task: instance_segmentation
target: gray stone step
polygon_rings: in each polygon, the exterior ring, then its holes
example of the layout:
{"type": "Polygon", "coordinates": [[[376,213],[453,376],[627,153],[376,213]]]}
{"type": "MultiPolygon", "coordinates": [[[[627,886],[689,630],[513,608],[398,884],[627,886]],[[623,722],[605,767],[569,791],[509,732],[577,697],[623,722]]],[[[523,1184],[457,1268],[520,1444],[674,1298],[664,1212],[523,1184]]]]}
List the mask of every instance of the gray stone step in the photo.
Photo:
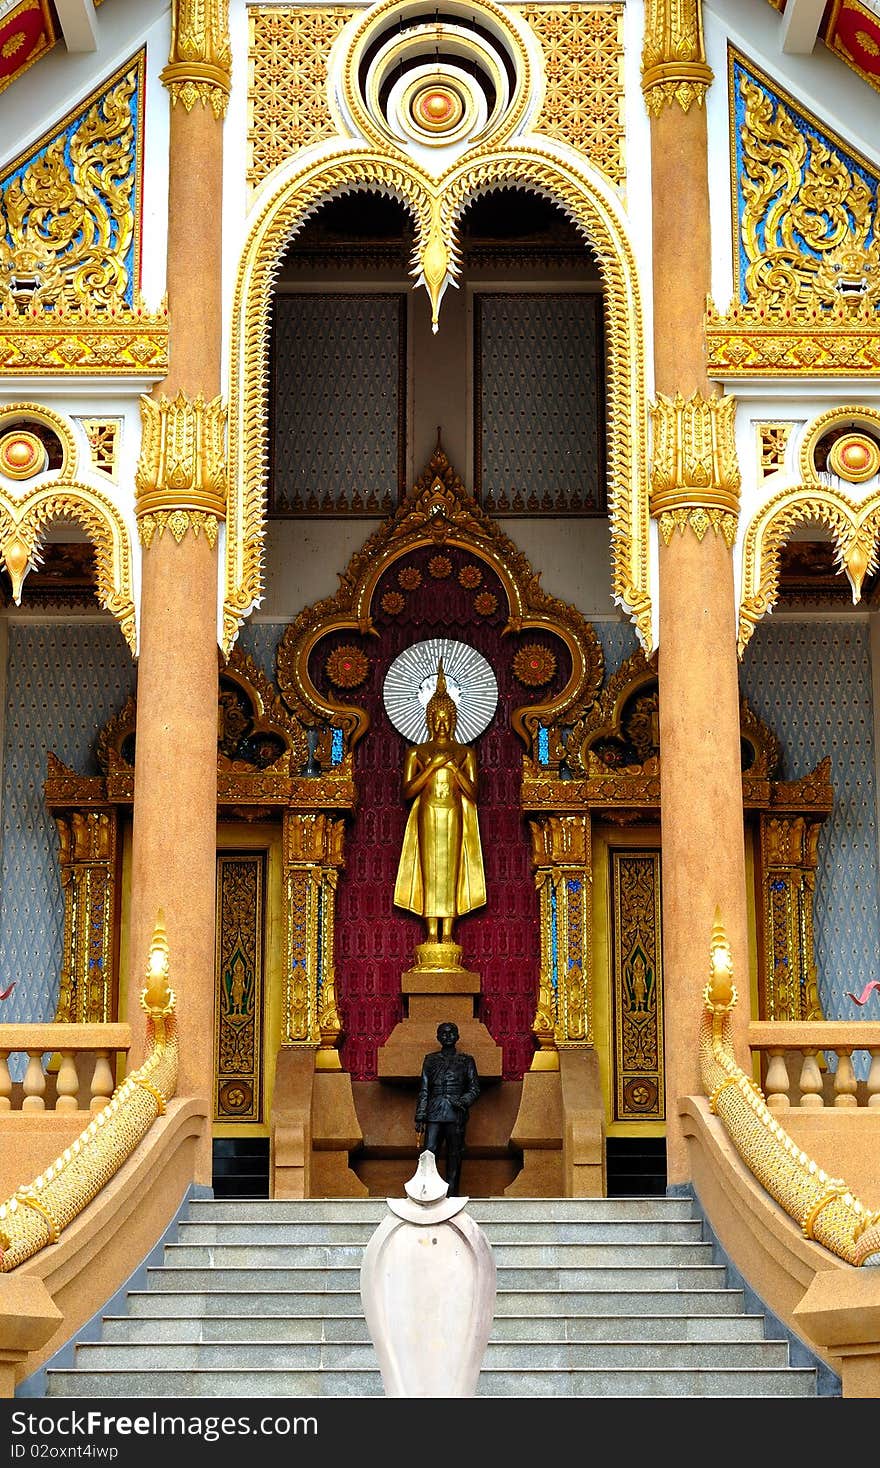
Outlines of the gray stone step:
{"type": "MultiPolygon", "coordinates": [[[[506,1219],[522,1222],[575,1221],[612,1222],[693,1220],[692,1201],[685,1197],[652,1196],[609,1198],[470,1198],[467,1212],[481,1225],[506,1219]]],[[[315,1221],[366,1222],[374,1227],[386,1216],[388,1209],[384,1199],[365,1199],[266,1200],[262,1199],[193,1199],[188,1208],[188,1219],[194,1222],[272,1222],[315,1221]]]]}
{"type": "MultiPolygon", "coordinates": [[[[676,1267],[672,1265],[652,1267],[610,1263],[606,1266],[588,1267],[539,1265],[528,1267],[498,1266],[498,1287],[521,1289],[676,1289],[720,1288],[725,1282],[724,1266],[710,1264],[676,1267]]],[[[360,1289],[360,1269],[356,1265],[331,1269],[297,1264],[286,1267],[243,1267],[156,1266],[148,1270],[148,1279],[154,1282],[160,1268],[162,1287],[169,1290],[256,1289],[360,1289]]]]}
{"type": "MultiPolygon", "coordinates": [[[[527,1313],[538,1315],[550,1314],[561,1318],[672,1314],[697,1318],[704,1316],[727,1315],[736,1318],[745,1307],[742,1292],[729,1288],[679,1289],[676,1284],[663,1290],[626,1291],[621,1289],[589,1290],[523,1290],[500,1288],[496,1298],[496,1317],[527,1313]]],[[[359,1289],[326,1288],[315,1291],[286,1289],[237,1291],[229,1289],[198,1292],[166,1289],[160,1277],[154,1289],[129,1292],[127,1302],[130,1317],[155,1319],[185,1314],[193,1318],[207,1319],[239,1316],[276,1318],[291,1315],[348,1316],[362,1312],[359,1289]]]]}
{"type": "MultiPolygon", "coordinates": [[[[804,1397],[817,1395],[817,1370],[790,1365],[789,1342],[774,1337],[762,1315],[747,1312],[743,1290],[731,1288],[688,1198],[471,1199],[467,1209],[489,1238],[497,1269],[495,1314],[478,1386],[478,1397],[804,1397]]],[[[146,1269],[146,1286],[126,1293],[124,1310],[103,1320],[100,1338],[77,1343],[72,1367],[46,1369],[47,1397],[258,1398],[299,1399],[384,1397],[377,1356],[363,1317],[359,1272],[367,1242],[388,1212],[385,1200],[225,1200],[193,1202],[158,1264],[146,1269]]]]}
{"type": "MultiPolygon", "coordinates": [[[[531,1270],[546,1267],[557,1269],[615,1267],[623,1253],[630,1266],[683,1268],[711,1262],[712,1248],[709,1242],[627,1243],[620,1248],[611,1243],[529,1243],[492,1241],[492,1248],[497,1268],[523,1268],[531,1270]]],[[[221,1242],[207,1245],[171,1244],[165,1248],[164,1261],[169,1269],[192,1268],[243,1269],[325,1268],[330,1269],[360,1267],[365,1246],[350,1244],[270,1244],[221,1242]]]]}
{"type": "MultiPolygon", "coordinates": [[[[789,1361],[786,1341],[736,1342],[655,1342],[614,1340],[589,1342],[489,1341],[483,1366],[497,1371],[598,1369],[605,1365],[610,1369],[785,1368],[789,1361]]],[[[183,1372],[206,1369],[221,1370],[229,1365],[229,1345],[221,1342],[159,1342],[109,1343],[83,1343],[79,1348],[78,1363],[84,1371],[173,1369],[183,1372]]],[[[370,1341],[263,1342],[249,1341],[236,1342],[235,1361],[236,1369],[367,1370],[379,1368],[375,1349],[370,1341]]]]}
{"type": "MultiPolygon", "coordinates": [[[[368,1328],[360,1310],[360,1300],[349,1296],[349,1313],[329,1315],[319,1313],[262,1315],[135,1314],[103,1317],[102,1340],[113,1343],[202,1342],[369,1342],[368,1328]]],[[[737,1314],[696,1316],[680,1313],[595,1316],[528,1313],[524,1315],[495,1315],[491,1337],[492,1341],[638,1341],[747,1342],[764,1340],[764,1324],[762,1316],[737,1314]]]]}
{"type": "MultiPolygon", "coordinates": [[[[623,1244],[702,1242],[702,1225],[699,1219],[663,1221],[649,1225],[643,1220],[600,1221],[552,1220],[518,1221],[512,1218],[488,1221],[481,1226],[492,1246],[514,1243],[606,1243],[616,1247],[623,1244]]],[[[299,1247],[310,1244],[366,1247],[379,1221],[347,1222],[340,1220],[292,1220],[288,1223],[267,1220],[246,1222],[224,1221],[185,1222],[179,1227],[176,1246],[207,1247],[217,1244],[232,1245],[240,1244],[256,1248],[275,1246],[299,1247]]]]}
{"type": "MultiPolygon", "coordinates": [[[[815,1397],[815,1373],[807,1368],[768,1369],[660,1369],[610,1370],[603,1368],[575,1370],[482,1371],[477,1390],[477,1398],[590,1397],[757,1398],[815,1397]]],[[[297,1412],[301,1415],[303,1399],[383,1397],[384,1393],[379,1371],[338,1370],[252,1370],[130,1371],[125,1369],[99,1372],[53,1371],[49,1394],[53,1397],[141,1397],[298,1399],[297,1412]]]]}

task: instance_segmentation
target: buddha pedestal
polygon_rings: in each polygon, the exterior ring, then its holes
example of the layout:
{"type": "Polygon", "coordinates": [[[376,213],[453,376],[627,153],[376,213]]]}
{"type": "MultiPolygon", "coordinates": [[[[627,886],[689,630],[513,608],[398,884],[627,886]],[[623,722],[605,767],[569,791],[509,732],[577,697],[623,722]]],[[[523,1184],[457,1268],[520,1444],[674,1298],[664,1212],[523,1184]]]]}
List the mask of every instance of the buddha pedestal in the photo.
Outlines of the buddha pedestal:
{"type": "Polygon", "coordinates": [[[451,1021],[457,1025],[459,1032],[459,1048],[473,1056],[480,1079],[500,1078],[502,1071],[502,1052],[485,1025],[475,1018],[475,1006],[481,987],[479,974],[462,967],[461,947],[453,942],[424,942],[416,947],[414,966],[403,973],[401,983],[406,1017],[396,1025],[387,1042],[378,1049],[378,1077],[383,1080],[419,1078],[425,1054],[438,1048],[436,1032],[440,1022],[451,1021]]]}

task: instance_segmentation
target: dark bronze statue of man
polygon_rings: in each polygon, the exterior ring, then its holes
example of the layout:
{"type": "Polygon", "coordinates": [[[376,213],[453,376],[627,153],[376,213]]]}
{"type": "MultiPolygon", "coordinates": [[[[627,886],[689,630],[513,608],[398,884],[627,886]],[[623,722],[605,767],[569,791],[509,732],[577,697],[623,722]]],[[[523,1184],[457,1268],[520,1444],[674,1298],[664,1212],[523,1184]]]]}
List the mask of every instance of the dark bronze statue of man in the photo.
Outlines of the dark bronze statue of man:
{"type": "Polygon", "coordinates": [[[479,1096],[480,1090],[476,1066],[472,1056],[455,1050],[460,1033],[454,1022],[441,1022],[436,1031],[441,1050],[427,1054],[423,1062],[414,1124],[418,1133],[425,1133],[424,1150],[431,1151],[436,1159],[445,1142],[447,1194],[450,1198],[458,1195],[465,1131],[470,1107],[479,1096]]]}

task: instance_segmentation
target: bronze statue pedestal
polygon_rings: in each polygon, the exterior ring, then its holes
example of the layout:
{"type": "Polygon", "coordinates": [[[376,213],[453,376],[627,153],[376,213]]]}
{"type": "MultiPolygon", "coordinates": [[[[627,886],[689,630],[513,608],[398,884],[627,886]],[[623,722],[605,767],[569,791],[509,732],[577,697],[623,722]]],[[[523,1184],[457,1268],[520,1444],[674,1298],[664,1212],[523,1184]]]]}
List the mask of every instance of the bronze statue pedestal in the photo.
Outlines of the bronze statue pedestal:
{"type": "Polygon", "coordinates": [[[475,1004],[481,987],[479,974],[461,966],[461,948],[457,943],[425,943],[416,947],[416,964],[402,974],[401,987],[407,1016],[396,1025],[387,1042],[378,1049],[378,1075],[381,1080],[419,1078],[425,1053],[437,1048],[436,1027],[445,1020],[458,1026],[460,1048],[473,1056],[481,1079],[498,1078],[502,1073],[502,1052],[485,1025],[475,1018],[475,1004]]]}

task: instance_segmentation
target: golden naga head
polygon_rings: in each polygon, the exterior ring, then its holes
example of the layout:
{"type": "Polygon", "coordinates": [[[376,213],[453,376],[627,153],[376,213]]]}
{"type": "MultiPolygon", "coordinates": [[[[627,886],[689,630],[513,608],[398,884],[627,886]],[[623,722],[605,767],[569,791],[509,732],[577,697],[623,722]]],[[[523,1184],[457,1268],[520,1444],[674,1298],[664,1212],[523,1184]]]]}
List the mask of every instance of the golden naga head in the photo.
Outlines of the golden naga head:
{"type": "Polygon", "coordinates": [[[726,1013],[733,1009],[737,1001],[737,992],[733,979],[733,966],[731,948],[721,920],[720,910],[716,908],[711,940],[710,979],[704,991],[704,1000],[708,1009],[719,1015],[726,1013]]]}
{"type": "Polygon", "coordinates": [[[163,911],[159,909],[147,963],[146,986],[141,992],[141,1007],[155,1020],[161,1019],[174,1012],[176,996],[169,983],[170,967],[170,956],[163,911]]]}
{"type": "Polygon", "coordinates": [[[432,737],[438,733],[442,724],[446,734],[451,738],[455,732],[457,720],[457,710],[455,702],[448,691],[441,657],[438,662],[436,687],[426,706],[426,721],[429,733],[432,737]]]}

